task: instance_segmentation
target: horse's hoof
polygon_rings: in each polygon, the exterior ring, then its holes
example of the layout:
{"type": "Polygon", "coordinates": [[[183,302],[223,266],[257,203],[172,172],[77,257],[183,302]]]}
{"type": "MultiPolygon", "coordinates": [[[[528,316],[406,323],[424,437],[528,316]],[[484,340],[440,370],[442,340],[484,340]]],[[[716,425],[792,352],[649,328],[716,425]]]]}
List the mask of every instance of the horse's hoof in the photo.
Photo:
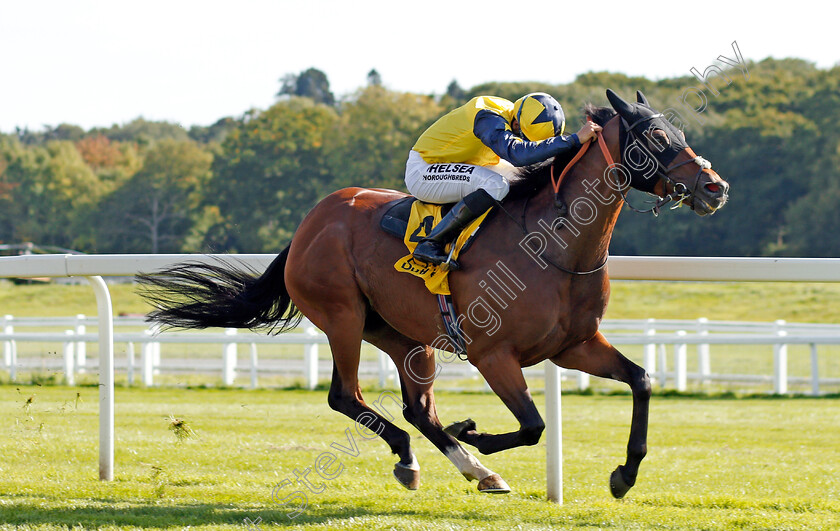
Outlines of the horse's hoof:
{"type": "Polygon", "coordinates": [[[478,487],[478,491],[484,493],[509,493],[511,489],[503,479],[497,474],[491,474],[479,482],[478,487]]]}
{"type": "Polygon", "coordinates": [[[395,466],[393,473],[398,482],[409,490],[417,490],[420,483],[420,471],[412,469],[403,465],[398,462],[395,466]]]}
{"type": "Polygon", "coordinates": [[[468,418],[468,419],[459,422],[455,422],[443,429],[448,434],[457,439],[460,439],[461,434],[467,431],[472,431],[476,429],[476,424],[473,420],[468,418]]]}
{"type": "Polygon", "coordinates": [[[633,485],[626,482],[621,472],[621,466],[618,466],[613,472],[610,477],[610,489],[613,496],[618,499],[622,498],[629,490],[633,485]]]}

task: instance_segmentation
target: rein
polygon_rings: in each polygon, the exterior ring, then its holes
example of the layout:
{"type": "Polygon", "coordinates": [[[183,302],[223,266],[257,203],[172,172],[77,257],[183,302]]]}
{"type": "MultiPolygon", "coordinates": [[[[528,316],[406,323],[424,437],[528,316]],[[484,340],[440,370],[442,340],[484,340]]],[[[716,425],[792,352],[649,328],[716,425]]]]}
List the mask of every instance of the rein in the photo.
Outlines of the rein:
{"type": "MultiPolygon", "coordinates": [[[[562,171],[559,177],[555,181],[554,172],[554,165],[552,162],[550,169],[550,177],[555,195],[559,193],[559,189],[565,176],[572,167],[581,159],[588,149],[591,143],[592,142],[586,142],[562,171]]],[[[608,163],[610,166],[612,163],[612,158],[603,146],[605,144],[601,141],[601,148],[608,163]]],[[[603,139],[601,132],[599,130],[597,133],[599,141],[603,139]]]]}

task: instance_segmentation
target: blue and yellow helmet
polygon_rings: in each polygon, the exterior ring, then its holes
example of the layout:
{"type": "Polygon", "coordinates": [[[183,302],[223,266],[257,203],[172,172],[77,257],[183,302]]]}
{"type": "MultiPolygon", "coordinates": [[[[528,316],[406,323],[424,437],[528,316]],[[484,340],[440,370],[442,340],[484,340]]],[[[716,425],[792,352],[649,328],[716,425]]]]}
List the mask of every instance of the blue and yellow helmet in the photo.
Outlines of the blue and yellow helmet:
{"type": "Polygon", "coordinates": [[[514,116],[518,121],[523,136],[529,141],[541,141],[563,133],[565,125],[565,119],[563,111],[559,103],[550,95],[540,92],[536,92],[525,95],[514,103],[514,116]]]}

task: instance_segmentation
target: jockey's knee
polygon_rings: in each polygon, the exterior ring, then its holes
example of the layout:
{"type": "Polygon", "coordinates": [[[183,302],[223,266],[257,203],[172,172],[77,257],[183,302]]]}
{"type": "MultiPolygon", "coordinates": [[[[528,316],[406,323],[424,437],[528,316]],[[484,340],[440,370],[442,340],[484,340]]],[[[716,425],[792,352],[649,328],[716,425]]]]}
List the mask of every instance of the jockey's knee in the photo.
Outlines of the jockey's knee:
{"type": "Polygon", "coordinates": [[[507,180],[500,176],[500,178],[486,183],[481,187],[496,201],[501,201],[510,192],[510,185],[507,180]]]}
{"type": "Polygon", "coordinates": [[[478,189],[464,197],[464,203],[474,215],[478,215],[484,212],[489,208],[495,205],[497,200],[485,189],[478,189]]]}

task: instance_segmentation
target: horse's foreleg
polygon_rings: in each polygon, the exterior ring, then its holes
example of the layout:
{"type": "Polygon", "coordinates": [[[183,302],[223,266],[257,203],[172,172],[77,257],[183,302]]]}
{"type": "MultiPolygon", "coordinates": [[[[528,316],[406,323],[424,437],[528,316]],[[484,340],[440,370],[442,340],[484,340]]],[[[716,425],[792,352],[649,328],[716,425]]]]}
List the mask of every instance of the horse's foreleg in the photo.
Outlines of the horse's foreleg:
{"type": "Polygon", "coordinates": [[[506,352],[487,356],[479,360],[477,367],[491,388],[500,398],[520,423],[520,429],[515,432],[499,434],[478,433],[475,429],[475,423],[469,420],[453,424],[446,429],[448,433],[452,434],[458,439],[474,446],[483,454],[489,454],[515,447],[537,444],[545,427],[544,423],[531,397],[519,363],[512,353],[506,352]]]}
{"type": "Polygon", "coordinates": [[[626,463],[615,470],[610,477],[611,492],[617,498],[622,498],[635,483],[640,464],[647,452],[647,439],[649,404],[651,393],[650,380],[645,370],[628,359],[607,342],[599,331],[594,338],[565,351],[550,360],[559,366],[570,369],[577,369],[596,376],[622,381],[630,386],[633,397],[633,409],[626,463]]]}
{"type": "Polygon", "coordinates": [[[401,407],[405,418],[412,424],[454,464],[465,478],[478,481],[478,490],[482,492],[503,493],[509,492],[509,487],[500,476],[484,466],[451,436],[445,432],[437,415],[432,387],[435,376],[435,361],[433,349],[410,339],[398,333],[383,322],[380,326],[366,328],[365,339],[390,355],[398,367],[402,391],[402,400],[401,407]]]}

